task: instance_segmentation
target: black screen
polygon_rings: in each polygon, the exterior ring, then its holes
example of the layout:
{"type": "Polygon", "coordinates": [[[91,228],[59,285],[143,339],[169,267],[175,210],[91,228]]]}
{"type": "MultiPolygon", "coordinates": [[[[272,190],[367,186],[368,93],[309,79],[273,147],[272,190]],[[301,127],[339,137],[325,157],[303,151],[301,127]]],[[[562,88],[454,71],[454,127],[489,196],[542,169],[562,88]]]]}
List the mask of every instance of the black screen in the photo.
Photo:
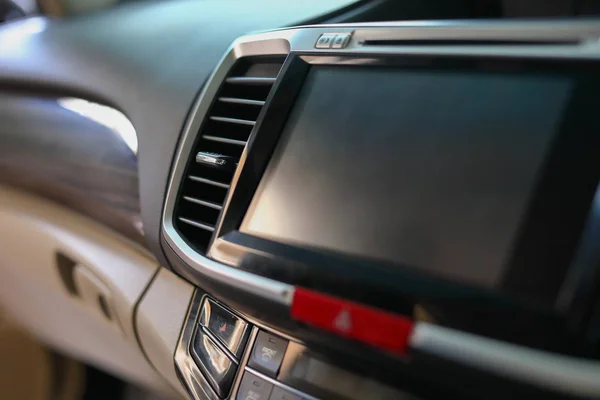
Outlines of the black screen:
{"type": "Polygon", "coordinates": [[[423,270],[438,276],[491,287],[501,279],[545,158],[559,129],[572,87],[571,78],[543,74],[401,70],[393,69],[319,66],[311,68],[274,155],[242,224],[240,231],[282,242],[386,261],[423,270]]]}

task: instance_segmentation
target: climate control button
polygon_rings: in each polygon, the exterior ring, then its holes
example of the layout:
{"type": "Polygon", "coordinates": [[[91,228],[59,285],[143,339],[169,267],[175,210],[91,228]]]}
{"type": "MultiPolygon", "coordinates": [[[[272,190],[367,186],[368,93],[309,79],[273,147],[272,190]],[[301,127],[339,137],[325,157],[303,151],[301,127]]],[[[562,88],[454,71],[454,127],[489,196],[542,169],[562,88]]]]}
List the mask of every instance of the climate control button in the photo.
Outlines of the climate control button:
{"type": "Polygon", "coordinates": [[[276,336],[263,331],[260,331],[258,335],[253,348],[251,357],[249,361],[249,365],[266,374],[272,377],[276,377],[283,359],[288,344],[288,340],[276,336]]]}

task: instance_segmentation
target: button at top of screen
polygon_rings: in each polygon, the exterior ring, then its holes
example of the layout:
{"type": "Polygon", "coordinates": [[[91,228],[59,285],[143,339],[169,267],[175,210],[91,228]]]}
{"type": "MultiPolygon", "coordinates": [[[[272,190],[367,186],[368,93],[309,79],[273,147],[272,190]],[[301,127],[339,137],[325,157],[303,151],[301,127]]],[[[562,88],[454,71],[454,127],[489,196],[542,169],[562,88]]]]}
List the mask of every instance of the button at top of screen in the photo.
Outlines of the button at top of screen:
{"type": "Polygon", "coordinates": [[[350,34],[340,34],[335,36],[332,43],[331,48],[335,49],[339,49],[344,48],[346,47],[350,39],[350,34]]]}
{"type": "Polygon", "coordinates": [[[330,33],[322,34],[317,41],[314,48],[323,49],[327,49],[331,48],[336,49],[340,49],[346,47],[350,39],[350,34],[346,33],[340,34],[330,33]]]}
{"type": "Polygon", "coordinates": [[[336,35],[334,34],[322,34],[317,41],[315,45],[316,48],[331,48],[331,47],[336,35]]]}

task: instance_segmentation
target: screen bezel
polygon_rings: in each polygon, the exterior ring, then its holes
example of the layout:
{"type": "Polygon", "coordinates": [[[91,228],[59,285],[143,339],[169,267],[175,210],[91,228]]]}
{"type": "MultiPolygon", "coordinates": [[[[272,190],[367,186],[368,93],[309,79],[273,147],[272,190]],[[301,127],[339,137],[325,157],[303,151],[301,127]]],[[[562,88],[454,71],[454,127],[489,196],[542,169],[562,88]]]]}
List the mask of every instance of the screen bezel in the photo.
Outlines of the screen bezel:
{"type": "MultiPolygon", "coordinates": [[[[577,145],[579,131],[565,138],[569,123],[562,127],[550,156],[546,171],[535,191],[510,264],[509,282],[503,290],[492,290],[432,276],[424,272],[400,268],[395,264],[348,256],[323,250],[293,246],[239,232],[239,227],[260,183],[308,72],[313,65],[349,65],[359,68],[375,67],[418,68],[458,68],[469,71],[493,70],[525,72],[549,72],[566,73],[576,76],[575,93],[570,100],[568,108],[581,107],[586,94],[600,88],[600,80],[592,62],[499,57],[413,56],[388,55],[364,57],[349,55],[313,55],[309,53],[290,53],[264,109],[240,162],[242,167],[236,175],[209,253],[213,258],[257,274],[295,285],[308,287],[404,314],[411,313],[416,304],[436,304],[458,321],[480,312],[490,313],[487,322],[473,331],[480,333],[489,333],[508,319],[516,326],[521,321],[523,330],[539,326],[539,318],[548,319],[550,326],[563,319],[571,303],[557,301],[566,276],[573,261],[581,258],[576,253],[578,243],[585,243],[584,227],[590,225],[590,201],[594,195],[600,175],[600,153],[591,149],[600,149],[600,137],[586,146],[577,145]],[[568,223],[570,233],[560,237],[561,247],[560,254],[545,257],[551,266],[544,271],[545,281],[539,284],[540,269],[539,248],[548,248],[554,241],[542,240],[534,233],[547,228],[547,221],[552,221],[554,229],[568,223]],[[577,182],[584,183],[566,206],[560,204],[565,199],[549,199],[547,194],[568,191],[577,182]],[[583,161],[573,157],[582,150],[587,154],[583,161]],[[566,208],[572,212],[556,215],[557,208],[566,208]],[[594,166],[582,171],[581,164],[594,166]],[[566,159],[578,165],[565,164],[566,159]],[[489,323],[497,315],[496,322],[489,323]]],[[[539,338],[536,334],[536,347],[540,347],[539,338]]]]}

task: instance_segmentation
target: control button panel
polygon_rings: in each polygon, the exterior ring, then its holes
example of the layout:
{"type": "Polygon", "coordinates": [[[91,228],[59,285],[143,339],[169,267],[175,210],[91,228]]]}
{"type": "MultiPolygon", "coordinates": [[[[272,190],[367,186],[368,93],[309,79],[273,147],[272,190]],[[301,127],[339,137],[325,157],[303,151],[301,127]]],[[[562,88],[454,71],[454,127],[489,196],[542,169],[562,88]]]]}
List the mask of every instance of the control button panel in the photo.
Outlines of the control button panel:
{"type": "Polygon", "coordinates": [[[288,344],[288,340],[279,337],[263,331],[260,331],[256,339],[249,362],[249,365],[266,374],[272,377],[276,377],[280,367],[288,344]]]}
{"type": "Polygon", "coordinates": [[[317,41],[315,47],[321,49],[326,49],[331,48],[333,42],[336,35],[334,34],[322,34],[317,41]]]}
{"type": "Polygon", "coordinates": [[[240,385],[237,395],[236,400],[268,400],[273,388],[273,385],[265,380],[249,372],[245,372],[240,385]]]}
{"type": "Polygon", "coordinates": [[[237,364],[235,364],[201,328],[198,328],[195,335],[192,348],[192,356],[195,361],[202,371],[205,377],[218,396],[224,398],[230,391],[237,368],[237,364]]]}
{"type": "Polygon", "coordinates": [[[203,326],[220,341],[239,359],[244,350],[246,342],[250,332],[250,328],[247,323],[215,302],[209,299],[205,299],[200,316],[199,323],[203,326]]]}
{"type": "Polygon", "coordinates": [[[350,41],[351,35],[350,33],[342,33],[338,34],[332,33],[327,33],[321,35],[318,39],[315,45],[315,48],[320,49],[330,49],[328,48],[337,49],[341,49],[346,47],[350,41]]]}
{"type": "MultiPolygon", "coordinates": [[[[227,308],[203,294],[195,298],[175,356],[175,361],[192,396],[196,400],[207,398],[214,400],[319,400],[314,395],[339,398],[404,398],[404,393],[373,380],[362,377],[335,365],[328,364],[327,360],[304,345],[284,338],[268,331],[252,326],[227,308]],[[341,377],[352,384],[346,384],[339,381],[341,377]],[[240,334],[240,330],[253,332],[240,334]]],[[[312,312],[329,313],[329,309],[321,304],[322,310],[312,312]]],[[[377,322],[379,316],[368,313],[377,322]]],[[[357,317],[355,312],[350,317],[357,317]]]]}
{"type": "Polygon", "coordinates": [[[338,34],[340,35],[336,35],[332,43],[331,48],[336,49],[338,49],[345,48],[350,40],[350,34],[338,34]]]}

